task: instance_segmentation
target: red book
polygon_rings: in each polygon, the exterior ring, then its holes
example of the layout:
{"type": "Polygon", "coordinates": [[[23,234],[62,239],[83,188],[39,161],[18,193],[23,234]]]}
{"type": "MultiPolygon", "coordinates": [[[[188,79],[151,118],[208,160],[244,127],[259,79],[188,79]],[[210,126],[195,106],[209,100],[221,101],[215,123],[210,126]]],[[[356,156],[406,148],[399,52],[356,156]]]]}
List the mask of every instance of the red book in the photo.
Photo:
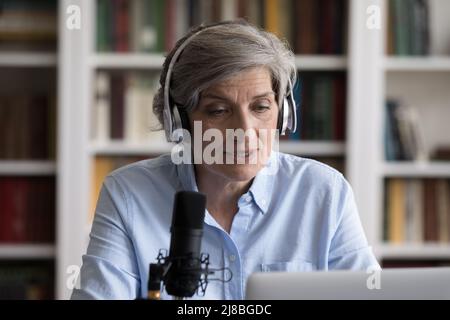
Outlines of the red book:
{"type": "Polygon", "coordinates": [[[1,179],[0,177],[0,243],[5,241],[6,228],[7,224],[7,217],[6,213],[7,209],[6,202],[7,201],[6,194],[6,182],[7,178],[2,177],[1,179]]]}
{"type": "MultiPolygon", "coordinates": [[[[212,22],[218,22],[222,20],[221,3],[221,1],[219,0],[212,0],[212,5],[211,3],[212,9],[211,8],[212,18],[212,22]]],[[[239,0],[238,3],[245,2],[247,1],[239,0]]]]}
{"type": "Polygon", "coordinates": [[[438,226],[436,202],[436,179],[425,179],[423,183],[424,183],[424,229],[425,241],[430,242],[434,242],[438,241],[438,226]]]}
{"type": "Polygon", "coordinates": [[[26,231],[28,203],[28,191],[29,181],[27,181],[27,178],[22,177],[14,178],[13,184],[12,197],[11,197],[13,209],[12,215],[12,219],[10,224],[10,228],[11,236],[10,241],[17,243],[22,242],[26,242],[27,238],[26,235],[26,231]]]}
{"type": "Polygon", "coordinates": [[[345,140],[346,116],[346,82],[345,75],[340,75],[340,74],[335,77],[334,82],[334,116],[332,120],[334,123],[334,131],[333,135],[335,140],[341,141],[345,140]]]}
{"type": "Polygon", "coordinates": [[[334,42],[333,35],[334,30],[333,13],[335,0],[320,0],[320,16],[319,21],[321,28],[321,32],[319,35],[320,51],[319,53],[329,54],[333,53],[334,42]]]}
{"type": "Polygon", "coordinates": [[[117,52],[125,52],[129,51],[129,4],[128,0],[114,0],[113,6],[114,6],[113,13],[114,11],[115,31],[115,48],[117,52]]]}
{"type": "Polygon", "coordinates": [[[14,187],[14,178],[8,177],[3,178],[2,202],[1,207],[2,205],[2,214],[3,216],[1,238],[2,242],[11,242],[12,237],[12,225],[14,217],[14,205],[13,201],[14,187]]]}
{"type": "Polygon", "coordinates": [[[295,52],[299,54],[310,54],[317,53],[317,39],[319,35],[317,27],[318,26],[317,17],[317,13],[318,9],[317,7],[316,0],[303,0],[301,1],[294,1],[294,9],[296,17],[295,22],[294,31],[295,37],[294,42],[295,52]]]}
{"type": "Polygon", "coordinates": [[[237,14],[239,18],[243,18],[248,19],[248,1],[246,0],[239,0],[237,4],[237,14]]]}
{"type": "Polygon", "coordinates": [[[110,78],[111,84],[110,86],[111,90],[111,106],[110,129],[110,135],[111,139],[118,139],[120,140],[124,138],[124,116],[125,82],[123,74],[116,73],[112,73],[110,78]]]}
{"type": "Polygon", "coordinates": [[[30,100],[27,106],[29,114],[28,122],[30,135],[28,138],[29,142],[29,156],[33,159],[47,159],[49,155],[49,125],[50,127],[49,118],[49,99],[45,96],[33,96],[30,100]]]}

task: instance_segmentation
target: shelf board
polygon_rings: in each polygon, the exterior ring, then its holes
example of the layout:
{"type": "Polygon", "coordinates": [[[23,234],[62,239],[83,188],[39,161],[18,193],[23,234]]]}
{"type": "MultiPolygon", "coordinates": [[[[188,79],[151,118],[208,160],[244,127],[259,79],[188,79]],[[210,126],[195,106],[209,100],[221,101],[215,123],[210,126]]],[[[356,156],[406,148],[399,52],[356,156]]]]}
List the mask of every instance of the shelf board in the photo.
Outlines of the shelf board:
{"type": "Polygon", "coordinates": [[[374,248],[376,255],[382,258],[415,259],[450,259],[450,244],[410,244],[400,245],[384,244],[374,248]]]}
{"type": "Polygon", "coordinates": [[[31,53],[23,52],[4,52],[0,54],[0,66],[3,67],[55,67],[57,64],[57,53],[39,53],[29,52],[31,53]]]}
{"type": "Polygon", "coordinates": [[[306,70],[345,70],[348,64],[346,56],[341,56],[319,55],[295,55],[295,63],[300,72],[306,70]]]}
{"type": "Polygon", "coordinates": [[[46,175],[51,175],[56,174],[56,163],[53,161],[24,161],[20,160],[14,161],[10,161],[0,160],[0,175],[20,175],[18,176],[29,175],[37,176],[46,175]]]}
{"type": "MultiPolygon", "coordinates": [[[[134,155],[157,154],[170,152],[173,145],[168,143],[144,144],[129,144],[125,142],[112,142],[100,144],[96,143],[91,145],[89,150],[92,155],[134,155]]],[[[345,143],[339,142],[308,142],[286,141],[280,141],[279,151],[286,153],[297,154],[301,156],[341,156],[345,154],[345,143]]]]}
{"type": "Polygon", "coordinates": [[[341,142],[317,141],[280,141],[280,145],[279,150],[284,153],[296,154],[302,156],[341,156],[345,155],[345,143],[341,142]]]}
{"type": "Polygon", "coordinates": [[[171,151],[172,144],[163,142],[153,143],[150,142],[146,144],[142,143],[133,144],[125,142],[106,142],[104,143],[92,143],[89,149],[90,155],[145,155],[166,153],[171,151]]]}
{"type": "Polygon", "coordinates": [[[393,177],[450,177],[450,162],[404,162],[406,163],[398,162],[392,162],[394,163],[385,162],[382,169],[382,173],[384,176],[393,177]]]}
{"type": "MultiPolygon", "coordinates": [[[[112,68],[135,69],[161,69],[165,58],[163,54],[128,53],[96,53],[91,58],[91,66],[98,68],[112,68]]],[[[343,70],[347,68],[347,58],[343,56],[311,55],[296,55],[295,60],[296,66],[301,70],[343,70]]]]}
{"type": "Polygon", "coordinates": [[[55,246],[50,244],[0,244],[0,259],[22,259],[51,258],[55,258],[55,246]]]}
{"type": "Polygon", "coordinates": [[[157,69],[157,70],[161,69],[165,58],[162,54],[154,54],[132,53],[97,53],[92,56],[90,61],[92,67],[96,68],[117,69],[157,69]]]}
{"type": "Polygon", "coordinates": [[[434,56],[430,57],[386,57],[384,64],[386,71],[445,71],[450,71],[450,57],[440,56],[434,56]]]}

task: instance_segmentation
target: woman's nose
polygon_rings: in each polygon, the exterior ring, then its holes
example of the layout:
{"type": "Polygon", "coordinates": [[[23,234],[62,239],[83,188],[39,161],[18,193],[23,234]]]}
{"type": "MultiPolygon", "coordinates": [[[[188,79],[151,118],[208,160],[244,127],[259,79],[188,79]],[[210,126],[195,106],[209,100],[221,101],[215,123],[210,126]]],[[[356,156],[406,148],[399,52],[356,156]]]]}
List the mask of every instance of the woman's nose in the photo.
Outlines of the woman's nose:
{"type": "Polygon", "coordinates": [[[248,129],[253,129],[253,125],[251,117],[247,112],[241,110],[241,111],[235,113],[234,117],[233,118],[233,129],[241,129],[245,131],[250,130],[248,129]]]}
{"type": "Polygon", "coordinates": [[[231,126],[235,131],[233,134],[235,143],[240,144],[244,143],[245,144],[249,144],[253,145],[257,143],[257,137],[258,135],[256,131],[255,124],[250,114],[249,114],[244,111],[240,111],[234,115],[231,126]]]}

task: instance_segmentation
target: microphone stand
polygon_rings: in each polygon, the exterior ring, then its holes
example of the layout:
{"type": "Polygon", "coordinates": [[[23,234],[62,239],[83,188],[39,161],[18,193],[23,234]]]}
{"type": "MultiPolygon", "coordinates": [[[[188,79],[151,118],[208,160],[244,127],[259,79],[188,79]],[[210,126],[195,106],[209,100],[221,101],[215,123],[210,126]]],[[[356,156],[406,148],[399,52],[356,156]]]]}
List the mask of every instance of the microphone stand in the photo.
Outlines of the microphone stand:
{"type": "MultiPolygon", "coordinates": [[[[156,259],[157,263],[151,263],[149,267],[148,292],[147,297],[150,300],[160,300],[162,287],[166,280],[166,275],[173,263],[172,259],[176,260],[180,258],[170,258],[167,254],[167,250],[161,249],[156,259]]],[[[209,266],[209,255],[203,253],[199,261],[201,265],[200,268],[201,277],[198,281],[197,289],[204,295],[209,281],[216,281],[227,282],[231,281],[232,275],[230,268],[210,269],[209,266]],[[208,279],[208,275],[212,274],[218,271],[225,271],[228,270],[230,276],[227,280],[216,278],[208,279]]],[[[174,300],[183,300],[187,297],[173,296],[174,300]]]]}

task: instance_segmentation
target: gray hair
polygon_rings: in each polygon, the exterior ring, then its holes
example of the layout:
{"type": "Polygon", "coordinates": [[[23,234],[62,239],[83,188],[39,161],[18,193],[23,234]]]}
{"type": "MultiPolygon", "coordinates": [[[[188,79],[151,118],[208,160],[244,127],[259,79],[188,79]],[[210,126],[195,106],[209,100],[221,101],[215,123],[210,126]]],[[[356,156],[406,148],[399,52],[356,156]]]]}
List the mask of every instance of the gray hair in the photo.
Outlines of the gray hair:
{"type": "Polygon", "coordinates": [[[160,78],[160,87],[153,99],[153,111],[163,126],[164,94],[164,85],[169,64],[174,54],[184,41],[201,30],[186,46],[174,66],[172,71],[170,87],[170,98],[181,108],[185,108],[188,112],[193,110],[198,104],[202,91],[213,85],[249,68],[258,67],[266,67],[271,74],[272,84],[279,106],[287,92],[289,82],[294,85],[296,78],[296,69],[294,55],[287,43],[281,40],[273,34],[259,29],[243,20],[237,20],[218,24],[210,27],[202,25],[193,29],[177,42],[175,46],[167,56],[165,60],[160,78]]]}

